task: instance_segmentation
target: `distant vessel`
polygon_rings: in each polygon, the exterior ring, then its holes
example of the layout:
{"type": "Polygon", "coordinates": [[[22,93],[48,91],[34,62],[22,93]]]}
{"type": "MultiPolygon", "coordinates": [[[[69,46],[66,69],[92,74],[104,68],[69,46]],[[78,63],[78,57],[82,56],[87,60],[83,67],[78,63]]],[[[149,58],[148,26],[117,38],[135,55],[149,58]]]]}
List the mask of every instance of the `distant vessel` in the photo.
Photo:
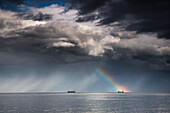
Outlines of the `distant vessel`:
{"type": "Polygon", "coordinates": [[[118,91],[118,93],[124,93],[124,91],[118,91]]]}
{"type": "Polygon", "coordinates": [[[75,93],[75,91],[68,91],[68,93],[75,93]]]}

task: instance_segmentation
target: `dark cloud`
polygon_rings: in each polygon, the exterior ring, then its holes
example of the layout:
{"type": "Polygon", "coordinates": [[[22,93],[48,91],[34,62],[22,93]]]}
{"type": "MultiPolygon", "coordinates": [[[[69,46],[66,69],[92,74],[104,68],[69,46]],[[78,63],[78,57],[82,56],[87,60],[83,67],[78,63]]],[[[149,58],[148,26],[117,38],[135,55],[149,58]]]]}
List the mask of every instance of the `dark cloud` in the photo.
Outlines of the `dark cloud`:
{"type": "Polygon", "coordinates": [[[14,5],[21,4],[25,1],[27,0],[1,0],[0,3],[1,8],[2,6],[6,6],[12,4],[16,4],[14,5]]]}
{"type": "Polygon", "coordinates": [[[39,14],[25,13],[19,13],[15,16],[21,17],[20,18],[28,20],[41,21],[51,20],[53,15],[49,14],[44,14],[40,12],[37,13],[39,14]]]}
{"type": "Polygon", "coordinates": [[[159,37],[161,38],[165,38],[169,39],[170,23],[170,16],[168,11],[170,10],[170,1],[166,0],[142,0],[138,1],[134,0],[102,0],[98,1],[94,0],[85,0],[87,1],[81,0],[71,0],[70,3],[71,4],[70,8],[73,9],[77,9],[79,12],[79,16],[81,17],[78,17],[77,21],[84,21],[95,20],[97,16],[101,19],[99,23],[102,25],[108,25],[114,22],[120,22],[120,24],[125,25],[126,30],[137,31],[138,33],[147,32],[151,32],[158,33],[159,37]],[[85,19],[81,19],[83,18],[80,16],[84,16],[85,19]],[[90,18],[89,19],[89,14],[91,14],[90,18]],[[126,21],[126,24],[122,23],[126,21]],[[98,12],[97,14],[94,12],[98,12]]]}

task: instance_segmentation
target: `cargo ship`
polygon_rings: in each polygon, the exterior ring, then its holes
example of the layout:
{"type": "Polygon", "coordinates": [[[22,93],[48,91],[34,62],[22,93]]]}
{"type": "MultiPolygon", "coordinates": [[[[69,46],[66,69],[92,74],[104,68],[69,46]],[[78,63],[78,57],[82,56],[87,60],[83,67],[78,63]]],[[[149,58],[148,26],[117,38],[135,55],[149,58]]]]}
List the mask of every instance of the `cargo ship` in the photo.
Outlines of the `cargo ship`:
{"type": "Polygon", "coordinates": [[[118,91],[118,93],[124,93],[124,91],[118,91]]]}
{"type": "Polygon", "coordinates": [[[68,91],[68,93],[75,93],[75,91],[68,91]]]}

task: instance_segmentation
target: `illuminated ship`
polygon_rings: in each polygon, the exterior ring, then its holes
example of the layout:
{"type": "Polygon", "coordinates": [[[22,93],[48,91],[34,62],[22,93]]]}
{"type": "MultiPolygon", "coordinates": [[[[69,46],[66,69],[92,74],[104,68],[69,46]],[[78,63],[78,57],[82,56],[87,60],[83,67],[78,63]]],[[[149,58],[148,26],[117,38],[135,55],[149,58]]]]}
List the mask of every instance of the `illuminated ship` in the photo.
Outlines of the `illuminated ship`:
{"type": "Polygon", "coordinates": [[[124,91],[118,91],[118,93],[124,93],[124,91]]]}
{"type": "Polygon", "coordinates": [[[68,91],[68,93],[75,93],[75,91],[68,91]]]}

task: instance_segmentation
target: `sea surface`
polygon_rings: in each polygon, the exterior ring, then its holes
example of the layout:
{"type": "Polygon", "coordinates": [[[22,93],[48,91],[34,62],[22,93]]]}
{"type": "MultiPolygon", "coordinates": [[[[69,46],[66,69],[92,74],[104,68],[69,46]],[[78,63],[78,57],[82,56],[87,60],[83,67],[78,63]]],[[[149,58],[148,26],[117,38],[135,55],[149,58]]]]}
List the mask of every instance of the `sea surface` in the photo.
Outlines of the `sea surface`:
{"type": "Polygon", "coordinates": [[[166,93],[112,93],[0,93],[0,113],[64,113],[68,112],[73,113],[108,113],[106,112],[115,113],[170,113],[170,94],[166,93]]]}

